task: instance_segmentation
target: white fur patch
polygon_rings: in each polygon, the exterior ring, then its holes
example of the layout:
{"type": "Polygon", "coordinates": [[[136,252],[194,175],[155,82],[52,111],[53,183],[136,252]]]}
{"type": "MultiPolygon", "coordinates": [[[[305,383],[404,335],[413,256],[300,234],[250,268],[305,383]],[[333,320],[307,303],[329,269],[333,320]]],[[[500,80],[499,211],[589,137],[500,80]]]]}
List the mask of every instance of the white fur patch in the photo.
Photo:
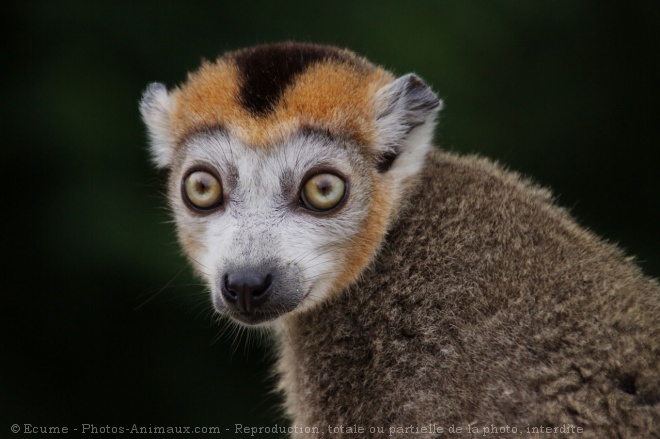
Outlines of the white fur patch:
{"type": "Polygon", "coordinates": [[[172,98],[163,84],[159,83],[151,83],[144,92],[140,104],[140,112],[148,130],[152,160],[158,168],[165,168],[170,166],[174,150],[174,143],[170,131],[170,117],[174,104],[172,98]]]}

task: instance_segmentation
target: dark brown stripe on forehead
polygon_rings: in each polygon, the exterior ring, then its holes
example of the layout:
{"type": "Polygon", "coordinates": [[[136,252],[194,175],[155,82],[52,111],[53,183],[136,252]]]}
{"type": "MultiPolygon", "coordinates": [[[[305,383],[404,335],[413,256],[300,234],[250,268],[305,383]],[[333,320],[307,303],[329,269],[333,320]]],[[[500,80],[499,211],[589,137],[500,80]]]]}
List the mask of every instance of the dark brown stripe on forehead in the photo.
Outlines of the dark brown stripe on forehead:
{"type": "Polygon", "coordinates": [[[241,85],[240,98],[242,105],[255,115],[262,117],[273,111],[285,88],[292,83],[296,76],[305,71],[311,65],[322,60],[331,60],[342,63],[360,64],[358,58],[351,56],[349,52],[330,46],[322,46],[310,44],[288,43],[279,43],[253,47],[236,52],[233,56],[238,67],[243,81],[241,85]]]}

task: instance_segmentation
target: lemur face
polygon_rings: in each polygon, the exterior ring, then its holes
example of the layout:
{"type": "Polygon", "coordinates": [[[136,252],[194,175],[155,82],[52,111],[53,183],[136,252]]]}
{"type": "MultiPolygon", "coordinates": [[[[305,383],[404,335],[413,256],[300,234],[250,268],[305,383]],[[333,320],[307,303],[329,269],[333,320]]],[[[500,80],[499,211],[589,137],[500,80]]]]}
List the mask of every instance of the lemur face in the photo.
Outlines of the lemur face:
{"type": "Polygon", "coordinates": [[[224,55],[214,64],[205,64],[187,83],[170,93],[161,84],[152,84],[145,93],[140,108],[150,133],[152,154],[157,165],[169,169],[169,197],[181,244],[196,270],[209,285],[215,310],[245,324],[256,325],[295,312],[302,312],[345,288],[359,276],[377,252],[389,226],[420,169],[431,140],[435,115],[441,104],[433,92],[414,74],[398,78],[347,51],[325,46],[286,43],[252,48],[224,55]]]}
{"type": "Polygon", "coordinates": [[[367,239],[362,232],[369,217],[375,185],[370,176],[371,164],[360,154],[359,147],[346,140],[337,139],[309,130],[294,132],[291,136],[268,148],[256,149],[234,138],[221,128],[192,135],[182,146],[180,159],[173,170],[169,191],[179,231],[187,251],[196,267],[211,287],[215,309],[246,323],[258,323],[315,303],[336,286],[337,277],[346,271],[346,262],[355,258],[355,243],[367,239]]]}

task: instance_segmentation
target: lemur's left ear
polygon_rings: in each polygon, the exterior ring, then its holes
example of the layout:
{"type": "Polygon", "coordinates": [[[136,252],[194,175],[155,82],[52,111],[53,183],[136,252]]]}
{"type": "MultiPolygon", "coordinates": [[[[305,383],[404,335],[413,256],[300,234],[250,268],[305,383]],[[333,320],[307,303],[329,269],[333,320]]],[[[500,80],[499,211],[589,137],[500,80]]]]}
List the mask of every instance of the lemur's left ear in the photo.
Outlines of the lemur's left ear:
{"type": "Polygon", "coordinates": [[[392,172],[396,169],[407,174],[417,173],[432,142],[436,115],[442,107],[442,102],[432,90],[417,76],[413,74],[407,74],[380,89],[377,93],[375,101],[377,118],[376,117],[377,143],[380,159],[378,166],[380,172],[392,172]]]}
{"type": "Polygon", "coordinates": [[[170,118],[173,107],[173,101],[165,86],[161,83],[151,83],[144,92],[140,104],[140,110],[143,120],[147,127],[150,140],[150,150],[153,162],[160,168],[167,168],[171,163],[174,150],[174,144],[170,130],[170,118]]]}

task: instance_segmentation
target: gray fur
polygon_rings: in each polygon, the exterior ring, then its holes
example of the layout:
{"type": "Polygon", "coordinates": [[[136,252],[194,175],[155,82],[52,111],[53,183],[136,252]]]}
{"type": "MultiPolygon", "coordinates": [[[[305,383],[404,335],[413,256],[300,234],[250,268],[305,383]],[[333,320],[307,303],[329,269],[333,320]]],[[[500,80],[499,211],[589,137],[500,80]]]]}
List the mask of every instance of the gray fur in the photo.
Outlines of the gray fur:
{"type": "MultiPolygon", "coordinates": [[[[566,212],[554,206],[549,193],[481,158],[461,157],[431,151],[416,194],[387,237],[385,246],[360,281],[319,307],[287,319],[286,337],[281,339],[279,371],[288,411],[296,425],[317,426],[326,433],[328,426],[384,427],[430,426],[444,427],[444,433],[417,434],[413,437],[457,437],[448,431],[449,426],[478,428],[480,437],[485,427],[513,425],[527,438],[527,427],[571,425],[583,428],[580,438],[648,438],[660,436],[660,289],[657,282],[642,275],[638,267],[617,249],[576,225],[566,212]]],[[[504,433],[496,437],[522,437],[504,433]]]]}

